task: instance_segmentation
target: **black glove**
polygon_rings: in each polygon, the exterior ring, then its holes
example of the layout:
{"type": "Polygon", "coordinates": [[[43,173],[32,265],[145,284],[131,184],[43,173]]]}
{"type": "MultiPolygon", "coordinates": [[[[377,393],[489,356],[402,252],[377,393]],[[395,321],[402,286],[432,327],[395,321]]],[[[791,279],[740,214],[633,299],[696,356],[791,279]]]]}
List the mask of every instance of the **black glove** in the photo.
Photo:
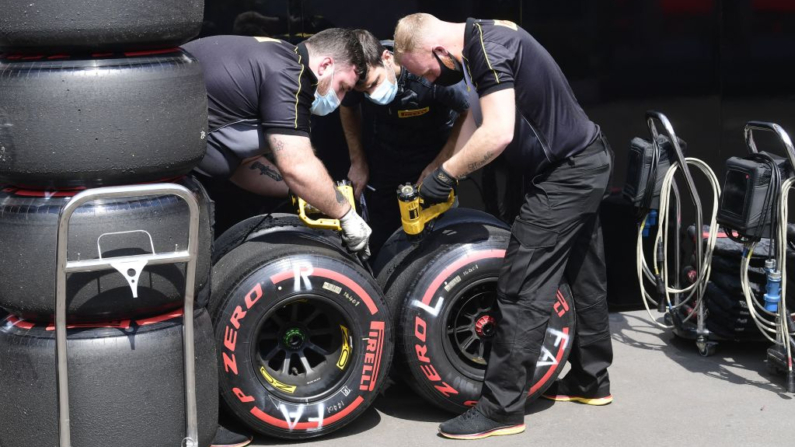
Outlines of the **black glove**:
{"type": "Polygon", "coordinates": [[[447,201],[451,191],[454,190],[458,183],[457,179],[452,176],[448,173],[440,166],[435,170],[425,179],[420,187],[419,192],[420,197],[425,203],[430,205],[447,201]]]}

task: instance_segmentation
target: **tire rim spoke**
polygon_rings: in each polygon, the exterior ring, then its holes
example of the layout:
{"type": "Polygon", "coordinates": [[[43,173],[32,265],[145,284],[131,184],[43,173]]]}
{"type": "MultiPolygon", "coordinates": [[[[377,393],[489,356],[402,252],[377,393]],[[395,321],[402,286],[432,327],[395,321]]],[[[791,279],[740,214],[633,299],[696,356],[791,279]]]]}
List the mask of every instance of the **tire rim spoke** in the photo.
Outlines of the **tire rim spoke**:
{"type": "Polygon", "coordinates": [[[281,374],[285,376],[289,376],[289,371],[290,365],[292,358],[292,354],[287,354],[282,365],[281,374]]]}
{"type": "Polygon", "coordinates": [[[311,373],[313,370],[303,352],[303,351],[298,354],[297,354],[305,370],[306,375],[307,374],[311,373]]]}
{"type": "Polygon", "coordinates": [[[317,307],[312,314],[307,318],[305,319],[304,324],[308,326],[309,326],[314,319],[321,314],[321,310],[317,307]]]}
{"type": "Polygon", "coordinates": [[[447,333],[449,335],[463,333],[468,332],[472,332],[472,327],[469,325],[462,325],[464,326],[459,326],[451,328],[448,328],[447,333]]]}
{"type": "Polygon", "coordinates": [[[266,362],[270,361],[273,357],[281,351],[280,347],[277,345],[263,357],[262,358],[263,361],[266,362]]]}
{"type": "Polygon", "coordinates": [[[470,347],[474,342],[478,340],[478,337],[475,335],[471,335],[471,336],[461,343],[462,347],[462,350],[469,352],[470,347]]]}
{"type": "Polygon", "coordinates": [[[306,348],[318,353],[324,356],[328,356],[331,355],[331,352],[315,344],[310,341],[307,341],[305,345],[306,348]]]}
{"type": "Polygon", "coordinates": [[[283,327],[285,326],[285,322],[275,313],[273,313],[270,317],[271,320],[275,323],[278,328],[283,327]]]}
{"type": "Polygon", "coordinates": [[[293,322],[297,322],[298,320],[298,313],[300,305],[300,303],[295,303],[291,305],[290,314],[290,321],[293,322]]]}

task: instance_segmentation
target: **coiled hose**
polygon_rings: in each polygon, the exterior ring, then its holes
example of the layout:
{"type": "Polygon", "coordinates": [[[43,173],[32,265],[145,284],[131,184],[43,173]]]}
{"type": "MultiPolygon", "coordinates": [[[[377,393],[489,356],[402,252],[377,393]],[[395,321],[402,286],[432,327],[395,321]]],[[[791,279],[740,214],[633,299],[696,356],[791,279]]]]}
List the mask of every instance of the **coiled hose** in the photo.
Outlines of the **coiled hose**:
{"type": "MultiPolygon", "coordinates": [[[[638,279],[644,304],[651,320],[655,325],[667,329],[671,329],[675,326],[658,322],[651,313],[649,302],[656,306],[660,304],[646,290],[644,283],[644,276],[659,289],[663,291],[667,312],[673,312],[688,303],[694,301],[693,309],[699,309],[702,301],[704,292],[711,273],[711,262],[718,231],[718,226],[716,222],[720,195],[721,191],[719,181],[712,169],[704,161],[694,158],[685,158],[686,163],[704,173],[710,184],[713,192],[713,207],[709,227],[707,246],[702,259],[696,259],[697,278],[690,286],[680,289],[667,286],[669,282],[668,265],[668,244],[667,229],[671,212],[670,207],[670,199],[675,172],[681,168],[679,162],[672,164],[663,180],[660,193],[659,218],[659,224],[654,243],[653,272],[648,268],[643,252],[642,235],[650,214],[645,215],[638,229],[637,243],[636,250],[638,279]],[[671,300],[670,294],[683,294],[688,293],[686,298],[674,305],[671,300]]],[[[700,243],[700,235],[701,229],[697,229],[696,243],[700,243]]],[[[692,312],[682,322],[689,321],[696,312],[692,312]]]]}

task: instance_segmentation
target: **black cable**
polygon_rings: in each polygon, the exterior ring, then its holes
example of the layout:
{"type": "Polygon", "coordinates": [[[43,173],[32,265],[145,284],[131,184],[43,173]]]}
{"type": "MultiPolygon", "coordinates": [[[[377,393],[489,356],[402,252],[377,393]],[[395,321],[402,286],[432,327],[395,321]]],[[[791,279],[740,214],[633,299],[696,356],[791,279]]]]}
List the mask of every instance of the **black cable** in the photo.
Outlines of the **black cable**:
{"type": "Polygon", "coordinates": [[[661,154],[661,146],[656,140],[652,140],[652,146],[653,150],[652,155],[652,159],[643,199],[638,209],[637,219],[641,220],[650,212],[656,188],[659,162],[661,154]]]}
{"type": "Polygon", "coordinates": [[[259,228],[259,226],[275,212],[282,207],[292,201],[288,198],[274,206],[268,213],[264,215],[256,225],[252,226],[250,230],[240,239],[237,242],[238,245],[246,241],[251,234],[259,228]]]}
{"type": "Polygon", "coordinates": [[[776,243],[777,238],[776,225],[778,221],[778,217],[773,205],[778,203],[781,186],[781,173],[775,160],[768,153],[760,152],[753,157],[760,159],[766,163],[770,169],[771,175],[765,198],[761,220],[755,232],[754,236],[756,240],[761,240],[765,235],[765,227],[769,220],[769,240],[768,259],[776,259],[777,250],[776,243]]]}

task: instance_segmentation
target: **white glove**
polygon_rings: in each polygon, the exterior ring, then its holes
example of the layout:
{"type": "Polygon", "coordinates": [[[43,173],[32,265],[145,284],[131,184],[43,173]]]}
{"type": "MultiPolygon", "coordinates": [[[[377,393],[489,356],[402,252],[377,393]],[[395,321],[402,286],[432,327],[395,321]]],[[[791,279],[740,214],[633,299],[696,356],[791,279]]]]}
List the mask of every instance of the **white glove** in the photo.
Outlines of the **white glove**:
{"type": "Polygon", "coordinates": [[[372,231],[366,222],[351,208],[340,220],[342,231],[342,240],[351,251],[356,252],[364,250],[365,255],[369,255],[369,250],[368,241],[372,231]]]}

